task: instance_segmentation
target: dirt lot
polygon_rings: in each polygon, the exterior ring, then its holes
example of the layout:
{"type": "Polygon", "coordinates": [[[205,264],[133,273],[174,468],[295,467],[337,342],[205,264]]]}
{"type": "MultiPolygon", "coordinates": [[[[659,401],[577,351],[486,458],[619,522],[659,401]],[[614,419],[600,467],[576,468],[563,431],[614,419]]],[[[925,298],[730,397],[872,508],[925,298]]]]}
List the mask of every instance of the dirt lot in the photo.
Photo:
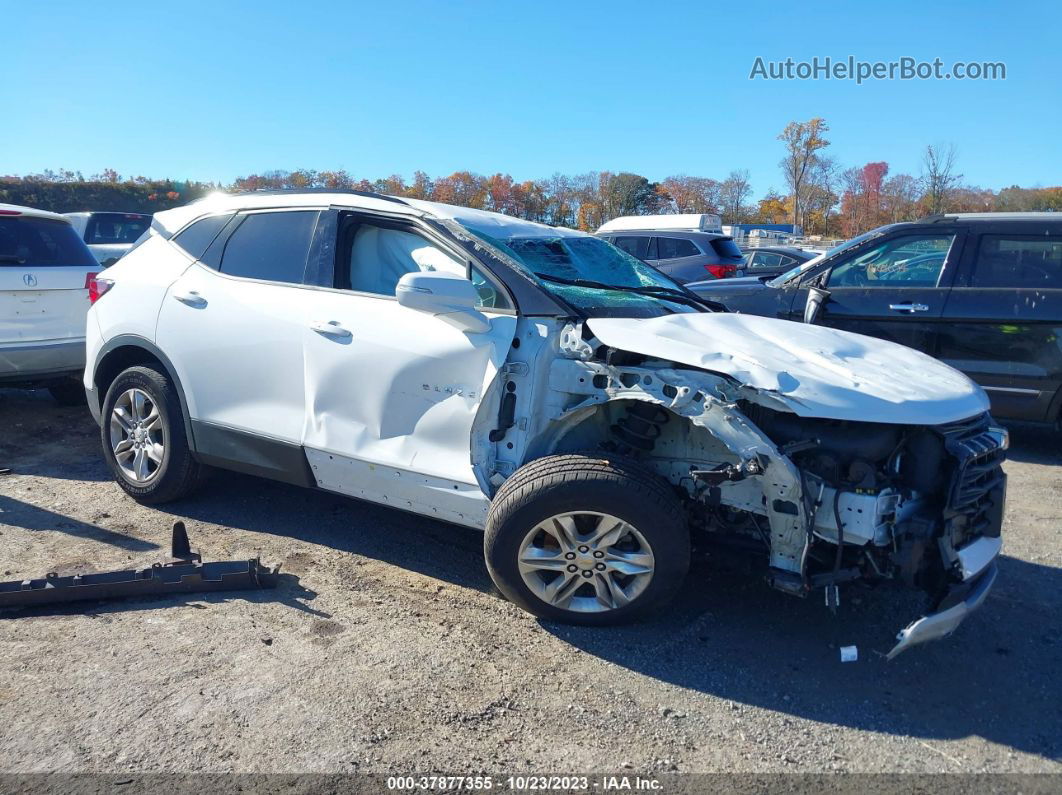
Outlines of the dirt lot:
{"type": "Polygon", "coordinates": [[[518,773],[773,771],[1062,772],[1062,610],[1062,438],[1015,428],[1001,575],[985,606],[950,639],[884,662],[893,634],[919,611],[921,601],[898,592],[849,590],[836,617],[816,599],[801,601],[770,590],[749,570],[715,559],[697,563],[682,594],[669,610],[640,625],[602,631],[540,623],[496,596],[483,566],[479,534],[366,503],[219,472],[196,498],[157,510],[137,506],[111,481],[98,453],[97,429],[84,409],[58,409],[46,394],[0,390],[0,465],[14,471],[0,478],[0,571],[6,579],[147,565],[165,554],[171,522],[184,518],[194,545],[212,560],[257,556],[287,573],[276,591],[88,605],[54,613],[0,614],[0,771],[254,771],[518,773]],[[859,662],[841,664],[838,646],[859,645],[859,662]]]}

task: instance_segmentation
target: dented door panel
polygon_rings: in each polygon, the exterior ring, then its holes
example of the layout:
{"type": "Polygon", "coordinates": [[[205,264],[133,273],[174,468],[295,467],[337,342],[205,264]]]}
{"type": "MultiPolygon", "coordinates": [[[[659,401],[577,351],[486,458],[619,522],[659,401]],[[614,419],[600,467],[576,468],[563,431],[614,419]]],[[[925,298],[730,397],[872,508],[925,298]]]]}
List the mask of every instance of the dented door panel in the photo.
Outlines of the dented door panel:
{"type": "MultiPolygon", "coordinates": [[[[390,467],[476,487],[469,451],[470,431],[485,392],[502,365],[513,336],[517,318],[510,315],[492,315],[487,333],[466,333],[429,314],[403,307],[391,299],[335,290],[320,291],[315,307],[318,323],[334,323],[350,333],[344,336],[315,331],[313,322],[304,333],[306,384],[306,412],[302,443],[308,449],[337,454],[370,464],[390,467]]],[[[328,478],[330,489],[371,491],[382,486],[365,483],[369,470],[347,466],[341,474],[328,478]]],[[[318,459],[318,466],[329,467],[328,459],[318,459]]]]}

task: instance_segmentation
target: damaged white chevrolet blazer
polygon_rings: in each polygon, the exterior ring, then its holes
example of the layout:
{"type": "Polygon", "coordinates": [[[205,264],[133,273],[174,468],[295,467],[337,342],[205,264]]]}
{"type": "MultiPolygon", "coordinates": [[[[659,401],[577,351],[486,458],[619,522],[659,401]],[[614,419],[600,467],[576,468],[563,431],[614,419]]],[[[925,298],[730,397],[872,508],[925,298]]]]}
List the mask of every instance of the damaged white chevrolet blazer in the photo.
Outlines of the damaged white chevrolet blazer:
{"type": "Polygon", "coordinates": [[[593,236],[468,209],[365,193],[218,195],[156,216],[151,230],[104,276],[88,318],[85,387],[102,431],[103,452],[120,485],[139,502],[157,503],[185,496],[210,465],[358,497],[484,531],[488,571],[504,595],[538,616],[593,625],[624,620],[672,596],[688,571],[691,533],[744,546],[763,557],[772,586],[799,596],[822,590],[831,604],[842,582],[893,580],[928,592],[932,611],[903,630],[895,650],[950,633],[982,601],[995,579],[1005,490],[1005,432],[992,425],[984,392],[959,372],[902,346],[827,328],[715,311],[652,268],[593,236]]]}

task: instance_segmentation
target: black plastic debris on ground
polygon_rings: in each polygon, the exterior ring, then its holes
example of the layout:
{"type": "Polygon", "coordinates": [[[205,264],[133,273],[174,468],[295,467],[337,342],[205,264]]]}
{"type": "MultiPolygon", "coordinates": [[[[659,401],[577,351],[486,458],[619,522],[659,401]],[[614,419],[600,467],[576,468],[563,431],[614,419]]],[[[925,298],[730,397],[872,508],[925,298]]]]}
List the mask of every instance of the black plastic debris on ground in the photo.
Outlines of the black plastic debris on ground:
{"type": "Polygon", "coordinates": [[[90,600],[98,600],[157,595],[254,589],[276,587],[278,569],[262,565],[258,559],[204,563],[200,554],[191,550],[184,523],[179,521],[173,525],[171,544],[171,560],[147,568],[64,576],[52,572],[39,579],[0,582],[0,607],[27,607],[90,600]]]}

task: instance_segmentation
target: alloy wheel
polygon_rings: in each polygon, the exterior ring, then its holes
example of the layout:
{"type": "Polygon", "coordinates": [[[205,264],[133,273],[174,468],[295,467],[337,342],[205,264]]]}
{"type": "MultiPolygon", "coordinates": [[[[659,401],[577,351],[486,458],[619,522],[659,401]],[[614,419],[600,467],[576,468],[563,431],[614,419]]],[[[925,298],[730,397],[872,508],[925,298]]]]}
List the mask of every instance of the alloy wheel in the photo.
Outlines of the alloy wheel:
{"type": "Polygon", "coordinates": [[[633,525],[612,515],[594,512],[571,512],[554,515],[534,526],[526,535],[519,549],[518,566],[523,581],[537,597],[555,607],[576,612],[595,613],[619,609],[633,601],[645,591],[653,577],[655,562],[652,550],[646,539],[633,525]]]}
{"type": "Polygon", "coordinates": [[[164,425],[156,403],[149,394],[139,388],[131,388],[121,394],[112,408],[109,425],[110,444],[116,461],[126,478],[138,484],[146,483],[157,475],[164,459],[166,439],[164,425]]]}

